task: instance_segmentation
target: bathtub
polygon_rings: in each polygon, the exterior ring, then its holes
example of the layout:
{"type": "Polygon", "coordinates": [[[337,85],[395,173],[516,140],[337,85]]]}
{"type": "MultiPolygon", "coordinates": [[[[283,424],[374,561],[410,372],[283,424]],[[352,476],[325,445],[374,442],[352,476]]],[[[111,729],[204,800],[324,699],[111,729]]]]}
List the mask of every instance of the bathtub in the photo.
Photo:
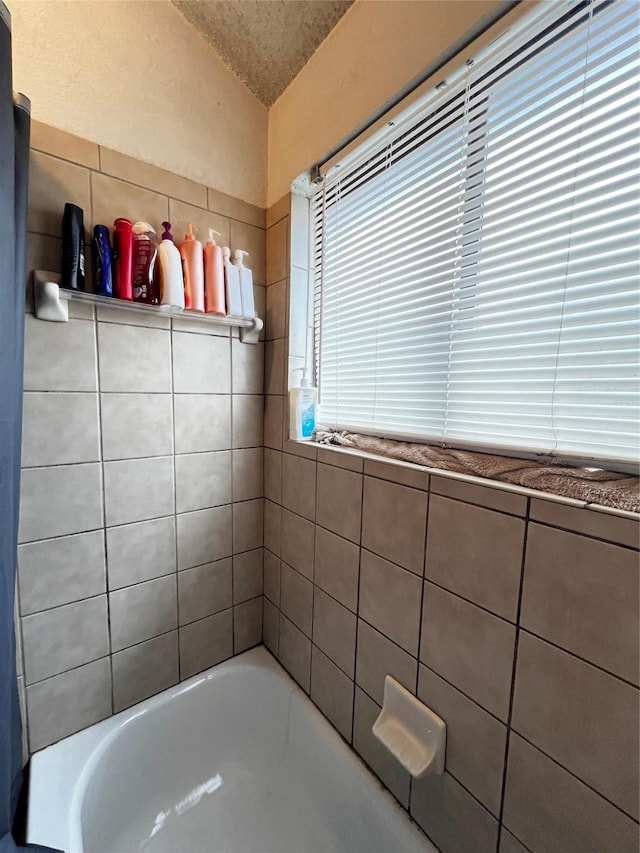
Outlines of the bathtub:
{"type": "Polygon", "coordinates": [[[436,849],[348,747],[288,675],[262,646],[239,656],[35,754],[31,761],[27,840],[74,853],[215,853],[339,853],[397,853],[436,853],[436,849]]]}

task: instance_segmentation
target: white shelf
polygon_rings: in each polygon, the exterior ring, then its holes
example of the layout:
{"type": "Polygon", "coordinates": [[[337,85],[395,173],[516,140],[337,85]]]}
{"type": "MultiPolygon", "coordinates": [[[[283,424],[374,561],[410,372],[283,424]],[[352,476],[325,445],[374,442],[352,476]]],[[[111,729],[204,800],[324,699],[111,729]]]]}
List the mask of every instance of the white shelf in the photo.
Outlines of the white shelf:
{"type": "Polygon", "coordinates": [[[60,274],[35,269],[33,278],[35,314],[39,319],[60,322],[68,322],[68,301],[76,301],[91,305],[122,309],[150,315],[189,320],[206,325],[233,327],[240,329],[240,339],[245,343],[258,343],[260,333],[263,328],[263,321],[257,317],[252,319],[223,317],[161,305],[153,305],[103,296],[87,292],[64,289],[59,286],[60,274]]]}

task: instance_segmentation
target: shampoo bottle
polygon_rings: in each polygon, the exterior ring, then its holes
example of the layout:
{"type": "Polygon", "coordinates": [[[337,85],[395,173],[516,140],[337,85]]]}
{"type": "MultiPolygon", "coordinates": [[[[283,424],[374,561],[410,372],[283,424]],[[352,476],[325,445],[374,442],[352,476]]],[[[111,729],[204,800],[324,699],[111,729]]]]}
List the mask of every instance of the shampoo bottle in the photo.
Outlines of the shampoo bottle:
{"type": "Polygon", "coordinates": [[[119,218],[114,221],[113,238],[113,282],[114,294],[118,299],[133,300],[132,271],[132,223],[128,219],[119,218]]]}
{"type": "Polygon", "coordinates": [[[93,231],[93,259],[94,281],[94,290],[96,294],[109,297],[113,296],[112,269],[112,254],[109,236],[109,229],[104,225],[95,225],[93,231]]]}
{"type": "Polygon", "coordinates": [[[68,289],[85,291],[84,225],[83,220],[83,210],[74,204],[65,203],[62,225],[63,242],[62,247],[61,286],[68,289]]]}
{"type": "Polygon", "coordinates": [[[298,368],[302,373],[300,387],[290,389],[289,394],[290,428],[290,439],[298,441],[311,440],[316,424],[317,402],[317,389],[313,386],[309,375],[309,371],[305,368],[298,368]]]}
{"type": "Polygon", "coordinates": [[[180,254],[174,243],[173,237],[170,231],[171,224],[166,221],[162,223],[164,230],[158,249],[158,256],[156,269],[160,303],[178,308],[184,309],[184,287],[182,265],[180,254]]]}
{"type": "Polygon", "coordinates": [[[158,304],[159,300],[155,280],[155,266],[157,254],[157,239],[155,229],[148,223],[141,221],[135,223],[132,230],[133,236],[133,297],[135,301],[151,304],[158,304]]]}
{"type": "Polygon", "coordinates": [[[224,260],[222,248],[215,243],[214,235],[219,236],[219,232],[209,228],[209,238],[204,248],[204,275],[205,297],[205,312],[221,316],[225,316],[227,312],[225,298],[224,267],[224,260]]]}
{"type": "Polygon", "coordinates": [[[242,303],[240,287],[240,279],[238,267],[231,263],[231,251],[229,247],[223,247],[225,287],[225,293],[227,313],[230,317],[238,318],[242,318],[242,303]]]}
{"type": "Polygon", "coordinates": [[[204,313],[204,279],[203,256],[203,247],[201,242],[195,239],[193,232],[193,225],[189,222],[184,241],[179,248],[183,269],[185,300],[185,308],[204,313]]]}
{"type": "Polygon", "coordinates": [[[234,263],[238,269],[239,273],[242,308],[242,316],[252,320],[255,316],[255,307],[253,285],[252,270],[244,266],[243,259],[249,252],[239,249],[234,252],[234,263]]]}

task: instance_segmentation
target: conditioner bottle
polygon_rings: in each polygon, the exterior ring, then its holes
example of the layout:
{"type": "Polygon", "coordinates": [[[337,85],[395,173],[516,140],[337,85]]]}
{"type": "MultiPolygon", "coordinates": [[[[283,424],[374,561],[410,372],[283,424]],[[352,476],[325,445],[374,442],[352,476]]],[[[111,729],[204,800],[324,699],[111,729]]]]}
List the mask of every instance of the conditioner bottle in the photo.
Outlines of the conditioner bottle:
{"type": "Polygon", "coordinates": [[[158,286],[161,304],[175,307],[181,309],[185,308],[184,295],[184,287],[182,265],[180,254],[174,243],[173,237],[170,231],[171,226],[170,222],[162,222],[164,230],[158,249],[157,272],[158,286]]]}
{"type": "Polygon", "coordinates": [[[179,249],[182,262],[184,282],[185,308],[204,313],[204,277],[203,248],[202,243],[195,238],[192,223],[189,223],[187,232],[183,243],[181,243],[179,249]]]}
{"type": "Polygon", "coordinates": [[[225,316],[227,312],[225,297],[224,268],[224,260],[222,248],[215,242],[214,235],[219,236],[219,232],[209,228],[209,238],[204,248],[204,275],[205,297],[205,313],[221,316],[225,316]]]}
{"type": "Polygon", "coordinates": [[[298,368],[302,373],[301,386],[290,389],[289,394],[290,428],[290,439],[298,441],[311,440],[316,425],[317,403],[317,390],[312,384],[309,372],[306,368],[298,368]]]}
{"type": "Polygon", "coordinates": [[[247,251],[239,249],[234,252],[234,264],[238,268],[242,307],[242,316],[252,320],[255,316],[255,307],[253,285],[252,270],[244,266],[243,258],[249,254],[247,251]]]}
{"type": "Polygon", "coordinates": [[[238,318],[242,318],[242,303],[240,287],[240,279],[238,267],[231,263],[231,251],[229,247],[223,247],[225,286],[225,293],[227,313],[230,317],[238,318]]]}

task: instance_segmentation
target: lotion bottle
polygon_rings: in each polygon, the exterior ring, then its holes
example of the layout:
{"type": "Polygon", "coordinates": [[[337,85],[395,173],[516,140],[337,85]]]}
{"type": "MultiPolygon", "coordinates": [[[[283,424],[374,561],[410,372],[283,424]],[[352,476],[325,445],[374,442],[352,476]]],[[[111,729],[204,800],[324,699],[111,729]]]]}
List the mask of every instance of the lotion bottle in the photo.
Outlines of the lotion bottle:
{"type": "Polygon", "coordinates": [[[133,238],[132,231],[132,224],[130,220],[123,218],[119,218],[114,221],[113,236],[113,284],[114,296],[121,299],[133,300],[132,257],[133,238]]]}
{"type": "Polygon", "coordinates": [[[317,406],[317,390],[313,385],[307,368],[299,368],[293,372],[302,371],[300,387],[291,388],[289,392],[290,439],[298,441],[306,441],[311,440],[316,424],[317,406]]]}
{"type": "Polygon", "coordinates": [[[158,249],[157,267],[160,301],[161,305],[168,305],[181,309],[185,308],[184,295],[184,287],[181,258],[170,231],[171,224],[166,221],[162,223],[164,230],[158,249]]]}
{"type": "Polygon", "coordinates": [[[222,248],[215,243],[214,235],[219,236],[219,232],[209,228],[209,238],[204,248],[204,275],[205,297],[205,312],[220,316],[225,316],[227,312],[225,298],[224,265],[224,258],[222,248]]]}
{"type": "Polygon", "coordinates": [[[133,241],[133,297],[135,301],[151,304],[159,304],[158,290],[156,285],[155,268],[157,257],[157,238],[155,230],[148,222],[140,221],[134,224],[132,229],[133,241]]]}
{"type": "Polygon", "coordinates": [[[238,267],[231,263],[231,251],[229,247],[223,247],[225,286],[225,291],[227,314],[231,317],[238,318],[242,318],[242,303],[240,287],[240,279],[238,267]]]}
{"type": "Polygon", "coordinates": [[[252,320],[255,316],[255,307],[253,285],[252,270],[244,266],[243,257],[250,255],[247,251],[239,249],[234,251],[234,263],[239,272],[242,309],[242,316],[252,320]]]}
{"type": "Polygon", "coordinates": [[[201,242],[195,239],[192,223],[189,223],[184,242],[180,244],[179,249],[183,268],[185,303],[185,308],[199,312],[204,313],[204,278],[203,247],[201,242]]]}

